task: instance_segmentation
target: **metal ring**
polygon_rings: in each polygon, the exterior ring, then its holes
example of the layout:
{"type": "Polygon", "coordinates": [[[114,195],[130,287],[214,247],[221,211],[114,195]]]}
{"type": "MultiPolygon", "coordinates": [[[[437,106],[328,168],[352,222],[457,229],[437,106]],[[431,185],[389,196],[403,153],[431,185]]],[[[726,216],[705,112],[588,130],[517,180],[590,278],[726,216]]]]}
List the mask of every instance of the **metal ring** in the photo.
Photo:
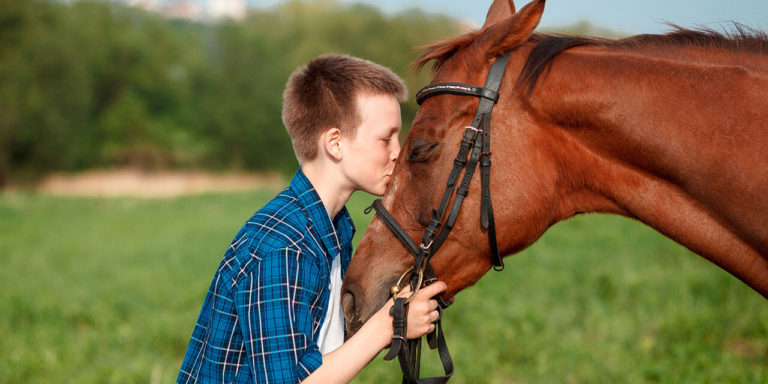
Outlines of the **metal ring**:
{"type": "Polygon", "coordinates": [[[393,300],[397,298],[397,294],[399,293],[401,285],[406,275],[407,275],[411,272],[412,272],[414,267],[412,266],[403,272],[403,273],[399,278],[396,284],[391,287],[390,289],[391,297],[393,300]]]}
{"type": "Polygon", "coordinates": [[[416,295],[421,288],[423,281],[424,270],[423,267],[417,271],[418,275],[418,282],[414,290],[410,296],[406,299],[405,298],[404,304],[408,304],[412,298],[416,295]]]}
{"type": "MultiPolygon", "coordinates": [[[[395,285],[393,285],[390,289],[391,296],[393,300],[397,298],[397,294],[399,293],[401,285],[405,277],[414,270],[414,267],[409,267],[400,277],[395,285]]],[[[409,297],[405,299],[404,304],[410,303],[410,301],[416,294],[420,290],[423,283],[424,272],[424,268],[420,267],[417,272],[418,276],[418,281],[417,285],[414,290],[409,297]]]]}

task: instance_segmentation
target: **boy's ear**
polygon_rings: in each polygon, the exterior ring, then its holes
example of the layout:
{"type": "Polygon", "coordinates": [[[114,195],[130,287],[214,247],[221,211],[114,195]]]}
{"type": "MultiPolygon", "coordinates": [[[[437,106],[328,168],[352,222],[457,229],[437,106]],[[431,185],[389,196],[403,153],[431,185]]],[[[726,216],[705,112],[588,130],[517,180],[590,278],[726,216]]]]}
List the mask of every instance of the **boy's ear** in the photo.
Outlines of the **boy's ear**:
{"type": "Polygon", "coordinates": [[[342,135],[340,129],[335,127],[329,129],[325,131],[321,134],[321,144],[328,156],[337,161],[340,161],[343,157],[343,152],[342,135]]]}

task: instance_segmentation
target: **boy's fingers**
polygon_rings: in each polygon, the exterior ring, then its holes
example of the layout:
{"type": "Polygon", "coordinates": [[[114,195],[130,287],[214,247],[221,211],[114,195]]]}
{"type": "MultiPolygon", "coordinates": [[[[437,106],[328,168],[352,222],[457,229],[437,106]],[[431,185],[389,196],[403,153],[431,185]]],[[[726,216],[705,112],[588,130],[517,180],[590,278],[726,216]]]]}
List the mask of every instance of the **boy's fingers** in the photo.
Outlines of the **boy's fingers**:
{"type": "Polygon", "coordinates": [[[430,314],[430,318],[431,322],[435,322],[440,319],[441,315],[442,314],[438,311],[432,311],[430,314]]]}
{"type": "Polygon", "coordinates": [[[411,293],[411,289],[409,284],[407,284],[403,287],[402,287],[397,296],[400,297],[406,297],[410,296],[411,293]]]}
{"type": "Polygon", "coordinates": [[[435,283],[420,289],[417,293],[417,296],[423,297],[425,296],[430,298],[446,290],[447,287],[445,283],[441,282],[437,282],[435,283]]]}
{"type": "MultiPolygon", "coordinates": [[[[422,288],[417,292],[416,297],[421,298],[425,297],[430,298],[446,290],[447,287],[445,283],[441,282],[438,282],[422,288]]],[[[409,297],[411,294],[411,290],[410,285],[406,284],[406,285],[402,287],[397,296],[400,297],[409,297]]]]}

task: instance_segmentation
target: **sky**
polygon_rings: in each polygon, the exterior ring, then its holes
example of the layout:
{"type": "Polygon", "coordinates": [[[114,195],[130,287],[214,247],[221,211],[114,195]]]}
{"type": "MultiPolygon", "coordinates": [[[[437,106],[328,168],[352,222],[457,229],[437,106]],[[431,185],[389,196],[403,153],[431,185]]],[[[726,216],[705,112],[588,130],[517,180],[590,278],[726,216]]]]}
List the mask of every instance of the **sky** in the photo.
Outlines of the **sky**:
{"type": "MultiPolygon", "coordinates": [[[[718,28],[732,20],[759,29],[768,30],[768,0],[596,0],[547,0],[540,27],[554,28],[572,25],[584,20],[589,21],[596,26],[610,29],[622,33],[662,33],[670,30],[665,21],[687,27],[695,27],[702,26],[718,28]]],[[[482,25],[492,0],[336,0],[342,3],[365,3],[377,6],[387,13],[394,13],[414,7],[418,7],[428,11],[446,14],[472,23],[478,26],[482,25]]],[[[280,0],[247,0],[252,6],[267,7],[280,2],[280,0]]],[[[517,9],[521,8],[525,3],[516,0],[517,9]]]]}

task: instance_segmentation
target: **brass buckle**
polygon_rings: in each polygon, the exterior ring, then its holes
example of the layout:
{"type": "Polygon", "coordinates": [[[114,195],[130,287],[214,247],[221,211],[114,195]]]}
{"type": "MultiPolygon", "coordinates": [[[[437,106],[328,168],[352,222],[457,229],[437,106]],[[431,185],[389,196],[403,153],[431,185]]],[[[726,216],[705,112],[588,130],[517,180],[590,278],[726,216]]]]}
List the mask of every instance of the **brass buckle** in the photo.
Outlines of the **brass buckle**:
{"type": "MultiPolygon", "coordinates": [[[[393,300],[397,298],[397,294],[401,291],[401,285],[405,277],[414,270],[414,267],[409,267],[400,277],[395,285],[393,285],[390,289],[391,296],[393,300]]],[[[414,290],[409,297],[405,299],[404,304],[410,303],[409,302],[416,294],[420,289],[423,283],[423,277],[424,271],[423,267],[418,269],[417,273],[418,275],[418,282],[414,290]]]]}
{"type": "Polygon", "coordinates": [[[468,131],[472,131],[472,140],[475,140],[479,134],[483,132],[483,130],[472,126],[466,126],[465,129],[465,136],[467,132],[468,131]]]}

